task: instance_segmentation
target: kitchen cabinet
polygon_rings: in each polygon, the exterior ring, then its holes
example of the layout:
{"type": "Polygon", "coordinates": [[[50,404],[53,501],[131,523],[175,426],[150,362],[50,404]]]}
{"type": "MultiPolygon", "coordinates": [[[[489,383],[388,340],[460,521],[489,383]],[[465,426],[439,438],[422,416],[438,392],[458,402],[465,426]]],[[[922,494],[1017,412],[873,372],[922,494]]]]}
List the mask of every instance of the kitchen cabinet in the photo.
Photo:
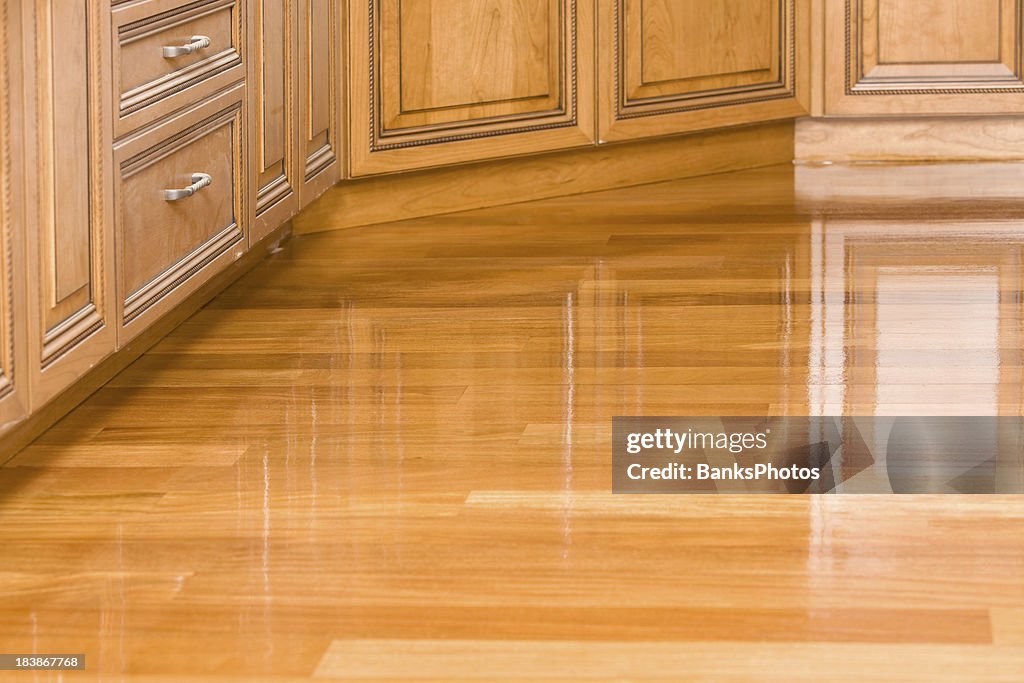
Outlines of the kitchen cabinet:
{"type": "Polygon", "coordinates": [[[600,140],[613,141],[688,132],[802,116],[806,114],[810,96],[807,57],[809,46],[810,3],[799,0],[599,0],[600,140]]]}
{"type": "Polygon", "coordinates": [[[350,156],[353,176],[407,170],[587,145],[593,142],[593,40],[591,3],[572,0],[461,0],[374,0],[350,3],[349,30],[350,156]]]}
{"type": "Polygon", "coordinates": [[[252,176],[255,218],[250,239],[258,240],[297,213],[299,206],[299,160],[302,156],[296,135],[298,131],[296,82],[298,75],[296,59],[298,50],[295,0],[251,0],[249,28],[252,51],[250,66],[249,90],[252,134],[249,170],[252,176]]]}
{"type": "Polygon", "coordinates": [[[1024,108],[1024,4],[1019,0],[826,0],[824,48],[824,114],[838,116],[871,116],[1017,114],[1024,108]]]}
{"type": "Polygon", "coordinates": [[[26,156],[26,189],[28,304],[28,359],[33,407],[42,405],[115,350],[117,328],[113,270],[114,246],[108,176],[111,168],[111,121],[109,63],[110,33],[100,0],[41,0],[36,4],[22,4],[26,42],[23,74],[28,112],[20,141],[26,156]]]}
{"type": "Polygon", "coordinates": [[[298,78],[294,90],[297,97],[298,131],[297,136],[300,164],[300,206],[305,207],[342,178],[345,164],[343,101],[345,72],[342,61],[344,18],[341,0],[300,0],[297,5],[298,41],[298,78]]]}

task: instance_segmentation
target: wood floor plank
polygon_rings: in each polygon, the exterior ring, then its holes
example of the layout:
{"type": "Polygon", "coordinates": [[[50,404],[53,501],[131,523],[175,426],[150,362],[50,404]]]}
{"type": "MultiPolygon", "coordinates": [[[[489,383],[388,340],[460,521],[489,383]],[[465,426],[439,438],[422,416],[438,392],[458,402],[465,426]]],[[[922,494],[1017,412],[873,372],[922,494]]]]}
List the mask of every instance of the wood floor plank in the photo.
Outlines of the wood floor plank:
{"type": "Polygon", "coordinates": [[[926,682],[1015,681],[1024,667],[1024,652],[1018,649],[986,646],[890,646],[841,644],[776,645],[740,643],[592,643],[536,641],[456,641],[365,640],[359,641],[335,641],[317,668],[317,677],[355,679],[392,678],[410,680],[433,679],[464,680],[532,680],[536,678],[594,680],[661,679],[703,681],[861,681],[871,676],[894,682],[926,682]],[[985,672],[963,663],[970,660],[985,660],[985,672]]]}
{"type": "Polygon", "coordinates": [[[880,165],[818,174],[781,166],[296,238],[210,303],[0,470],[0,652],[86,652],[89,670],[59,680],[199,681],[620,680],[1020,683],[1024,669],[1024,501],[1018,496],[624,496],[611,493],[611,418],[617,415],[1024,415],[1024,205],[1016,169],[990,166],[923,172],[880,165]],[[1003,189],[999,197],[970,194],[990,181],[1003,189]]]}

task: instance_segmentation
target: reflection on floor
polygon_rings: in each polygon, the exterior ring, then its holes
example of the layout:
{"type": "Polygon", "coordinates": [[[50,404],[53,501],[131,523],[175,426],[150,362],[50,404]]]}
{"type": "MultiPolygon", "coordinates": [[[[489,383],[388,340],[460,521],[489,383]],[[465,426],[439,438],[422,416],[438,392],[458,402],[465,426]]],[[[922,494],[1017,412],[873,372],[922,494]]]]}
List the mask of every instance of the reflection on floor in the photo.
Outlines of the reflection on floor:
{"type": "Polygon", "coordinates": [[[1005,497],[626,497],[610,495],[610,417],[637,414],[1022,414],[1023,167],[909,168],[778,167],[300,238],[226,292],[0,471],[0,652],[87,652],[88,676],[121,681],[158,672],[177,682],[189,676],[435,680],[511,678],[799,681],[1016,681],[1024,670],[1024,500],[1005,497]]]}

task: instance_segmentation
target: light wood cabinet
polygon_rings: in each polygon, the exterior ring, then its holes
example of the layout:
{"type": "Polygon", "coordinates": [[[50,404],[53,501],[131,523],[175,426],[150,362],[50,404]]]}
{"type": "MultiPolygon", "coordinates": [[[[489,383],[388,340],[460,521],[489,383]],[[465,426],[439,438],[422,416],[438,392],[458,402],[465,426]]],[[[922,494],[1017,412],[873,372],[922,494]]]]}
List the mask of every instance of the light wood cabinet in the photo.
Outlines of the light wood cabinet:
{"type": "Polygon", "coordinates": [[[109,78],[107,74],[110,33],[104,21],[102,3],[97,0],[39,0],[27,15],[33,37],[22,74],[27,78],[31,129],[24,132],[29,206],[28,212],[29,342],[28,356],[32,377],[33,406],[43,404],[116,349],[113,277],[113,245],[109,202],[110,138],[109,78]]]}
{"type": "Polygon", "coordinates": [[[805,63],[809,47],[810,4],[803,0],[600,0],[599,31],[600,137],[603,142],[677,133],[806,115],[809,102],[809,72],[805,63]]]}
{"type": "Polygon", "coordinates": [[[116,2],[111,15],[115,39],[111,74],[115,95],[115,136],[119,137],[180,109],[187,104],[203,99],[244,78],[245,35],[242,0],[201,0],[195,3],[184,0],[143,0],[135,2],[116,2]]]}
{"type": "Polygon", "coordinates": [[[253,0],[250,4],[250,43],[253,47],[249,77],[253,137],[250,149],[250,167],[252,174],[255,217],[250,240],[257,241],[295,214],[299,207],[298,180],[300,151],[297,137],[298,125],[295,86],[298,75],[297,69],[296,0],[253,0]]]}
{"type": "Polygon", "coordinates": [[[350,35],[351,159],[353,176],[433,166],[589,144],[593,138],[592,3],[573,0],[374,0],[350,3],[350,35]]]}
{"type": "Polygon", "coordinates": [[[301,180],[300,203],[304,207],[342,178],[345,155],[343,144],[343,119],[342,115],[345,71],[342,67],[343,23],[344,19],[340,0],[298,0],[297,17],[299,44],[296,92],[298,103],[298,142],[300,153],[301,180]]]}
{"type": "Polygon", "coordinates": [[[835,115],[937,115],[1019,113],[1024,107],[1024,38],[1022,27],[1024,3],[1020,0],[826,0],[824,86],[826,114],[835,115]]]}
{"type": "Polygon", "coordinates": [[[288,45],[294,34],[282,18],[287,16],[288,3],[234,0],[143,0],[115,3],[109,17],[114,32],[112,81],[117,92],[112,163],[105,181],[113,193],[111,236],[116,245],[114,286],[117,293],[118,344],[124,346],[248,249],[249,226],[259,214],[264,236],[296,210],[288,84],[292,79],[287,70],[295,52],[288,45]],[[251,136],[246,124],[247,77],[262,106],[251,115],[259,134],[251,136]]]}
{"type": "Polygon", "coordinates": [[[243,154],[245,131],[242,120],[244,84],[235,87],[145,133],[120,142],[116,148],[115,219],[118,248],[118,290],[122,299],[121,344],[145,330],[146,322],[157,319],[246,250],[244,162],[243,154]]]}
{"type": "Polygon", "coordinates": [[[6,19],[0,27],[0,78],[5,85],[0,91],[0,432],[25,418],[29,411],[26,355],[27,347],[27,301],[24,287],[26,283],[24,189],[22,182],[25,170],[22,162],[23,150],[19,134],[23,124],[21,89],[20,18],[20,3],[13,0],[0,0],[0,10],[6,19]]]}
{"type": "Polygon", "coordinates": [[[250,240],[257,241],[286,221],[341,179],[343,166],[341,100],[342,91],[340,6],[337,0],[256,0],[251,3],[249,28],[254,52],[250,67],[251,126],[252,138],[249,165],[255,187],[255,218],[250,240]]]}

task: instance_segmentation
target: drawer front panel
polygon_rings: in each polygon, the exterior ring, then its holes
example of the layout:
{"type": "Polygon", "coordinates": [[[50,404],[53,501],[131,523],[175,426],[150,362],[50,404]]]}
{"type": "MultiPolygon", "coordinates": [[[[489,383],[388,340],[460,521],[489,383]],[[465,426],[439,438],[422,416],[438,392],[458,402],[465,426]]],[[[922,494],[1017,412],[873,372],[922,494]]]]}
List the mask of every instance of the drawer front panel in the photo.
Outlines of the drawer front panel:
{"type": "Polygon", "coordinates": [[[208,0],[161,11],[160,3],[152,2],[114,13],[117,42],[114,64],[114,80],[118,94],[116,110],[118,114],[117,134],[121,135],[182,107],[196,103],[216,90],[244,77],[242,54],[242,18],[238,0],[208,0]],[[147,9],[156,13],[139,17],[142,11],[147,9]]]}
{"type": "Polygon", "coordinates": [[[163,309],[178,302],[219,269],[214,263],[244,249],[241,158],[243,128],[240,101],[209,116],[189,116],[182,129],[151,147],[120,162],[118,205],[121,290],[124,294],[122,323],[126,328],[153,308],[163,309]]]}

